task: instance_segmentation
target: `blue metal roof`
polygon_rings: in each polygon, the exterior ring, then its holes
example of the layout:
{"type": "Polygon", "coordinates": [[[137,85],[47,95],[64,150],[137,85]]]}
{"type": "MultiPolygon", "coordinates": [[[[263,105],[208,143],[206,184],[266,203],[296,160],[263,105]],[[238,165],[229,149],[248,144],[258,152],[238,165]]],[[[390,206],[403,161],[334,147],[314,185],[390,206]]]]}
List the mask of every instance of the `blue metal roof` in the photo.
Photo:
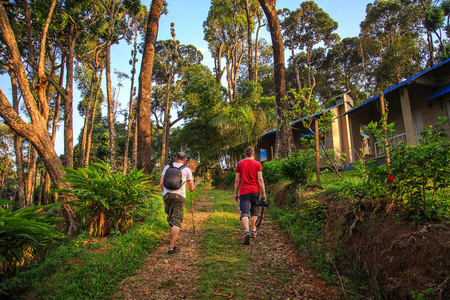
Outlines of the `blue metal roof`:
{"type": "MultiPolygon", "coordinates": [[[[320,112],[317,112],[313,114],[302,118],[300,119],[295,120],[290,123],[291,126],[301,121],[311,117],[315,116],[320,112]]],[[[327,111],[342,105],[348,101],[345,101],[341,103],[325,109],[325,111],[327,111]]],[[[271,130],[261,135],[262,136],[264,136],[272,133],[276,131],[276,129],[271,130]]],[[[346,93],[342,94],[343,95],[346,93]]]]}
{"type": "MultiPolygon", "coordinates": [[[[427,69],[408,79],[407,79],[400,83],[382,92],[385,95],[407,84],[412,82],[418,78],[429,72],[434,69],[439,67],[445,64],[450,62],[450,58],[434,66],[427,69]]],[[[345,115],[363,106],[379,97],[379,94],[378,94],[358,105],[346,112],[340,116],[345,115]]]]}
{"type": "MultiPolygon", "coordinates": [[[[309,131],[301,135],[298,139],[299,140],[303,138],[308,136],[315,135],[315,130],[313,130],[311,131],[313,132],[309,131]]],[[[321,128],[320,130],[319,128],[319,132],[322,132],[321,128]]]]}
{"type": "Polygon", "coordinates": [[[450,83],[447,84],[434,91],[426,100],[428,101],[445,94],[450,92],[450,83]]]}

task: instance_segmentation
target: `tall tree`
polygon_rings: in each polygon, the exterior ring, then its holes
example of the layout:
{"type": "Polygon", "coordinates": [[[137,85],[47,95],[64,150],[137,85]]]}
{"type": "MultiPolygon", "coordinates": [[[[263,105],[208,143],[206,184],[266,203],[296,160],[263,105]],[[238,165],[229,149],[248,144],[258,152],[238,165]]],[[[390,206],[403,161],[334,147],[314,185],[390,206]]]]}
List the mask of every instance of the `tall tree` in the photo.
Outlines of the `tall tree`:
{"type": "MultiPolygon", "coordinates": [[[[313,50],[322,42],[327,48],[333,43],[338,40],[337,34],[333,33],[338,27],[337,23],[313,1],[305,1],[300,4],[300,8],[293,12],[285,11],[286,16],[283,22],[287,38],[285,40],[289,46],[293,55],[294,64],[297,62],[294,51],[297,47],[306,53],[308,76],[306,82],[303,86],[309,87],[309,94],[305,101],[310,101],[314,89],[316,85],[315,70],[313,62],[313,56],[318,53],[313,50]]],[[[300,81],[300,79],[298,67],[294,66],[297,81],[300,81]]],[[[297,82],[297,89],[301,91],[302,84],[297,82]]]]}
{"type": "Polygon", "coordinates": [[[108,16],[108,28],[105,40],[105,62],[107,91],[108,113],[108,120],[110,139],[110,163],[112,171],[115,172],[116,170],[116,161],[115,157],[116,153],[115,143],[114,116],[114,101],[112,92],[111,77],[111,47],[113,42],[117,42],[116,25],[120,11],[122,7],[122,0],[101,0],[102,3],[107,12],[108,16]]]}
{"type": "Polygon", "coordinates": [[[420,36],[420,12],[412,1],[392,0],[387,0],[383,1],[374,1],[373,4],[368,4],[366,10],[366,18],[361,24],[361,36],[364,53],[369,56],[368,75],[372,77],[371,82],[375,82],[372,93],[378,92],[391,86],[399,83],[403,80],[412,76],[423,70],[421,65],[423,54],[422,49],[426,49],[424,42],[420,36]]]}
{"type": "MultiPolygon", "coordinates": [[[[62,164],[54,149],[49,132],[47,130],[47,121],[49,112],[49,108],[46,95],[46,85],[48,81],[45,72],[45,48],[48,29],[56,2],[56,0],[53,0],[41,31],[41,39],[39,43],[40,47],[38,64],[38,84],[36,90],[31,90],[31,86],[24,66],[16,39],[3,3],[0,3],[0,30],[2,37],[8,49],[11,60],[11,65],[20,87],[22,97],[27,108],[31,124],[27,124],[18,114],[11,105],[2,90],[0,90],[0,115],[12,130],[29,141],[36,149],[43,160],[46,167],[56,187],[66,187],[65,183],[61,182],[65,174],[62,168],[62,164]]],[[[78,224],[74,217],[74,213],[67,203],[64,207],[69,225],[68,232],[69,235],[73,234],[78,228],[78,224]]]]}
{"type": "Polygon", "coordinates": [[[283,38],[281,32],[280,24],[276,8],[276,0],[258,0],[266,16],[271,36],[274,60],[274,75],[275,97],[277,128],[276,136],[275,155],[280,159],[284,158],[290,155],[291,151],[295,148],[292,131],[288,117],[288,113],[287,100],[285,99],[286,91],[286,84],[284,58],[284,51],[283,38]]]}
{"type": "Polygon", "coordinates": [[[159,125],[158,118],[159,113],[162,118],[162,126],[157,127],[162,130],[162,150],[161,165],[165,165],[168,159],[169,153],[169,140],[170,130],[175,124],[183,119],[183,114],[179,113],[175,120],[171,120],[172,106],[182,107],[184,99],[179,96],[186,71],[190,66],[200,63],[203,59],[201,52],[191,45],[182,45],[176,38],[174,23],[171,23],[171,30],[172,40],[158,41],[156,45],[156,52],[154,66],[153,80],[156,84],[156,95],[162,94],[161,97],[156,96],[153,112],[159,125]]]}
{"type": "Polygon", "coordinates": [[[156,43],[159,24],[159,20],[163,7],[163,0],[152,0],[147,26],[140,73],[137,106],[137,119],[136,126],[138,126],[137,132],[138,140],[137,151],[139,152],[137,164],[137,169],[144,169],[144,173],[149,174],[151,173],[151,119],[151,82],[156,43]]]}
{"type": "MultiPolygon", "coordinates": [[[[134,98],[136,94],[136,89],[134,85],[135,81],[136,68],[138,47],[138,37],[140,33],[144,31],[145,20],[148,14],[147,10],[143,5],[139,11],[136,15],[132,17],[132,25],[134,37],[133,40],[133,50],[131,51],[131,55],[130,64],[132,68],[131,71],[131,83],[129,105],[128,116],[127,131],[127,135],[125,145],[124,157],[123,168],[123,174],[126,174],[128,167],[128,152],[131,133],[132,124],[135,117],[135,111],[134,98]]],[[[127,41],[129,43],[132,41],[128,38],[127,41]]],[[[135,148],[136,145],[134,145],[133,150],[134,152],[135,148]]]]}
{"type": "Polygon", "coordinates": [[[205,39],[209,44],[210,49],[213,54],[216,66],[215,70],[217,79],[221,78],[224,70],[220,70],[220,60],[224,57],[226,61],[226,77],[228,85],[228,97],[231,102],[236,96],[238,73],[246,51],[246,46],[247,26],[245,8],[241,0],[212,0],[211,7],[207,19],[203,24],[205,35],[205,39]]]}

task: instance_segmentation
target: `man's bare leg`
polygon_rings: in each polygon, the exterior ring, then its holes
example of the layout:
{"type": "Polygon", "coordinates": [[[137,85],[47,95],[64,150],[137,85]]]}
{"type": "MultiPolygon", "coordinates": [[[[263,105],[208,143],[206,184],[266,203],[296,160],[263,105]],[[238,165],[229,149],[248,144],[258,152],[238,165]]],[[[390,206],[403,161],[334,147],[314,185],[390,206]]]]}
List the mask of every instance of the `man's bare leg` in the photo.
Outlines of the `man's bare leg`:
{"type": "Polygon", "coordinates": [[[257,227],[256,229],[256,223],[258,218],[257,216],[253,216],[252,215],[251,220],[252,231],[256,231],[257,227]]]}
{"type": "Polygon", "coordinates": [[[170,241],[169,248],[173,248],[174,247],[178,237],[180,231],[180,227],[176,226],[172,226],[171,228],[170,226],[171,232],[171,236],[170,241]]]}
{"type": "Polygon", "coordinates": [[[248,217],[242,217],[241,219],[244,229],[244,231],[248,231],[249,229],[249,221],[248,217]]]}

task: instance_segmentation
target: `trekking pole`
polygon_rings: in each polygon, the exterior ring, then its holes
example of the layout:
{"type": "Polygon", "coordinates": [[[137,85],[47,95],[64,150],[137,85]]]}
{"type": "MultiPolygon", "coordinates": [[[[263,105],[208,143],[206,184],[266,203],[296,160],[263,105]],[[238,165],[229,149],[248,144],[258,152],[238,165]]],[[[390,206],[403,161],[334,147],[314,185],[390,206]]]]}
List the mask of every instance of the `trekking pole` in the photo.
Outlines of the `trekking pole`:
{"type": "Polygon", "coordinates": [[[191,201],[192,218],[193,228],[193,232],[194,242],[196,242],[195,230],[194,215],[194,204],[193,200],[192,191],[190,191],[191,201]]]}

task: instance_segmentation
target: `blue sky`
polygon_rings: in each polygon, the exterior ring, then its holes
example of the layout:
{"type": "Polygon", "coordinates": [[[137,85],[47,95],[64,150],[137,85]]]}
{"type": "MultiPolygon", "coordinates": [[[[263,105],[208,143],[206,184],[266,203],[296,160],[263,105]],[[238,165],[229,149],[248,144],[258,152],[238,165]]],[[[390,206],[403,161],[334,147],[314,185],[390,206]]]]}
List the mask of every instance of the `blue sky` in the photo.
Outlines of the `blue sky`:
{"type": "MultiPolygon", "coordinates": [[[[194,0],[190,1],[182,0],[167,0],[169,13],[161,16],[158,37],[159,40],[171,39],[170,32],[170,23],[175,22],[176,38],[183,44],[192,44],[204,54],[204,64],[212,68],[213,64],[213,60],[208,52],[208,45],[203,39],[203,23],[206,19],[210,6],[210,0],[194,0]]],[[[337,32],[341,38],[358,36],[359,32],[359,24],[364,20],[366,5],[374,1],[365,0],[315,0],[319,7],[329,14],[331,18],[337,22],[339,26],[337,32]]],[[[131,53],[131,46],[127,45],[125,41],[118,45],[114,45],[111,50],[112,56],[112,70],[116,69],[121,72],[130,73],[131,68],[128,63],[131,53]]],[[[79,102],[79,93],[74,92],[74,142],[76,145],[78,136],[83,124],[83,119],[78,113],[76,108],[79,102]]],[[[129,99],[130,81],[125,79],[119,95],[119,100],[122,104],[122,109],[127,108],[129,99]]],[[[277,0],[277,9],[288,8],[291,10],[297,9],[302,1],[296,0],[277,0]]],[[[6,96],[10,98],[11,92],[10,82],[8,76],[0,76],[0,88],[6,96]]],[[[55,147],[58,154],[63,154],[63,140],[62,125],[58,133],[55,147]]],[[[267,39],[270,43],[270,37],[266,29],[262,29],[261,33],[261,37],[267,39]]],[[[141,0],[142,4],[150,8],[151,0],[141,0]]],[[[117,84],[116,76],[112,74],[113,82],[113,86],[117,84]]],[[[104,90],[106,94],[106,86],[104,83],[104,90]]],[[[138,66],[140,65],[140,56],[138,66]]]]}

